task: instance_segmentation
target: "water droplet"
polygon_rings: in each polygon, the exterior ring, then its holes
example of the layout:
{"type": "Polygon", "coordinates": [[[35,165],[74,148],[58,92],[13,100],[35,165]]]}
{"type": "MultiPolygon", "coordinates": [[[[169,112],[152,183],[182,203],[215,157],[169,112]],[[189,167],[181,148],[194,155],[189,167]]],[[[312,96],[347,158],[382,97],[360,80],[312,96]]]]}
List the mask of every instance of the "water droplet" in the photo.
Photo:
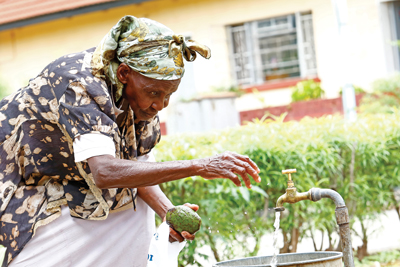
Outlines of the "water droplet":
{"type": "Polygon", "coordinates": [[[247,213],[248,212],[244,212],[245,216],[247,213]]]}

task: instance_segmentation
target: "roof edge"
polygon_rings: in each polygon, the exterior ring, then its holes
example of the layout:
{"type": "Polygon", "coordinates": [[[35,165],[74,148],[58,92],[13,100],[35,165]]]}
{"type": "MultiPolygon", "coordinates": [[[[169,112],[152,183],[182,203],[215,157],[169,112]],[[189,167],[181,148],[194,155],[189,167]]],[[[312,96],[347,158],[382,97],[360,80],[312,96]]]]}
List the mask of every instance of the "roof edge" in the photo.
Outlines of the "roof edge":
{"type": "Polygon", "coordinates": [[[117,0],[117,1],[102,3],[88,6],[70,10],[63,11],[35,17],[8,23],[0,25],[0,31],[3,31],[11,29],[44,22],[77,15],[103,10],[133,4],[137,4],[142,2],[151,1],[149,0],[117,0]]]}

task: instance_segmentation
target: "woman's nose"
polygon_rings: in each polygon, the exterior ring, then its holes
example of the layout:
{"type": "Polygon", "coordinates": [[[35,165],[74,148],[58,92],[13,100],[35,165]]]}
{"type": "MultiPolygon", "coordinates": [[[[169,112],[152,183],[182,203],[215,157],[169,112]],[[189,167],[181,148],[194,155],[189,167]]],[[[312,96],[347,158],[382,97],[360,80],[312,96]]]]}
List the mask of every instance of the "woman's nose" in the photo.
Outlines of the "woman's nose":
{"type": "Polygon", "coordinates": [[[160,100],[156,100],[158,101],[154,101],[152,105],[152,107],[158,111],[160,111],[164,108],[165,104],[164,106],[164,101],[160,100]]]}

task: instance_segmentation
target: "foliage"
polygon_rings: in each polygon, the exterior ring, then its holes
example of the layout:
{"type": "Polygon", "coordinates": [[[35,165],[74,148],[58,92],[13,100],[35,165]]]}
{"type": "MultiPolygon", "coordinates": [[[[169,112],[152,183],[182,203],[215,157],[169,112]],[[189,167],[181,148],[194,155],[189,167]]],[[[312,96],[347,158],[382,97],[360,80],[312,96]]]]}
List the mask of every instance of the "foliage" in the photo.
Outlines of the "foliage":
{"type": "Polygon", "coordinates": [[[387,266],[400,266],[400,250],[394,250],[390,251],[387,251],[374,254],[366,257],[361,261],[357,259],[355,259],[355,266],[358,267],[367,267],[378,266],[374,263],[379,262],[381,266],[382,265],[387,266]]]}
{"type": "MultiPolygon", "coordinates": [[[[162,189],[175,205],[188,202],[200,204],[199,214],[203,221],[202,228],[196,235],[196,241],[189,244],[180,255],[180,266],[191,264],[202,266],[198,261],[204,254],[202,249],[206,245],[210,247],[217,261],[259,254],[260,239],[265,233],[273,231],[274,207],[278,197],[285,192],[287,178],[280,171],[284,169],[296,168],[298,173],[291,175],[299,192],[304,192],[313,187],[330,188],[338,191],[346,201],[351,217],[351,224],[357,220],[362,221],[366,218],[371,218],[386,209],[395,205],[395,201],[392,189],[400,183],[400,128],[398,123],[399,111],[394,108],[392,114],[361,115],[354,124],[345,124],[340,117],[331,116],[315,119],[306,118],[299,122],[283,122],[279,119],[272,121],[265,118],[241,127],[204,134],[184,134],[164,137],[161,143],[156,147],[155,154],[159,161],[187,160],[206,157],[229,150],[247,155],[257,163],[261,171],[262,182],[249,190],[244,187],[235,187],[230,180],[206,180],[199,177],[189,177],[185,179],[162,184],[162,189]]],[[[295,252],[297,243],[308,233],[318,231],[332,233],[336,232],[335,207],[331,200],[324,199],[315,203],[304,201],[291,205],[285,204],[286,211],[281,215],[281,225],[284,235],[286,251],[295,252]]],[[[357,233],[363,237],[369,232],[357,233]]],[[[368,236],[362,240],[368,242],[368,236]]],[[[332,246],[337,244],[332,240],[332,246]]]]}
{"type": "Polygon", "coordinates": [[[213,88],[213,91],[216,92],[230,92],[234,93],[238,96],[245,94],[245,92],[240,86],[236,86],[232,85],[233,86],[225,87],[217,87],[213,88]]]}
{"type": "Polygon", "coordinates": [[[268,106],[266,97],[262,95],[261,94],[258,90],[257,88],[252,88],[253,98],[254,96],[256,100],[257,99],[262,106],[264,108],[268,106]]]}
{"type": "Polygon", "coordinates": [[[362,102],[359,108],[361,112],[368,113],[392,113],[392,107],[400,107],[400,73],[395,74],[390,77],[379,79],[373,82],[372,87],[372,93],[367,94],[363,97],[362,102]]]}
{"type": "MultiPolygon", "coordinates": [[[[354,90],[355,94],[358,94],[365,93],[365,90],[362,88],[356,85],[353,85],[354,90]]],[[[339,94],[342,95],[342,88],[340,88],[339,94]]]]}
{"type": "Polygon", "coordinates": [[[297,83],[296,86],[292,87],[292,102],[304,101],[312,99],[317,99],[322,97],[325,92],[324,91],[321,87],[319,82],[317,82],[313,80],[305,80],[307,81],[302,81],[297,83]]]}
{"type": "Polygon", "coordinates": [[[257,118],[257,117],[253,119],[252,120],[251,122],[247,121],[244,122],[245,125],[250,123],[257,124],[265,124],[271,122],[283,122],[286,116],[287,116],[287,112],[283,113],[279,116],[274,115],[268,112],[266,112],[261,119],[257,118]]]}

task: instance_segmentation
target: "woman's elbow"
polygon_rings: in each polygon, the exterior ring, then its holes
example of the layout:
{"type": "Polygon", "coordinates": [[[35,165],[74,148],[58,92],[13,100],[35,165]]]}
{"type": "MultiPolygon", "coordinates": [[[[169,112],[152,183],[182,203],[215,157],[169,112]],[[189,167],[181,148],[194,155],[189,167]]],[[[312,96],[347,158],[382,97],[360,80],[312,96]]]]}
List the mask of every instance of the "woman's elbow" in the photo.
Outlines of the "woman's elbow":
{"type": "Polygon", "coordinates": [[[101,157],[97,157],[89,158],[88,161],[89,167],[90,167],[94,182],[99,189],[105,189],[112,188],[111,182],[110,179],[112,171],[111,172],[112,166],[111,168],[112,160],[108,158],[104,159],[100,156],[101,157]]]}
{"type": "Polygon", "coordinates": [[[101,167],[95,172],[96,173],[92,172],[94,182],[99,189],[105,189],[109,188],[109,185],[107,177],[109,177],[108,172],[105,167],[101,167]]]}

